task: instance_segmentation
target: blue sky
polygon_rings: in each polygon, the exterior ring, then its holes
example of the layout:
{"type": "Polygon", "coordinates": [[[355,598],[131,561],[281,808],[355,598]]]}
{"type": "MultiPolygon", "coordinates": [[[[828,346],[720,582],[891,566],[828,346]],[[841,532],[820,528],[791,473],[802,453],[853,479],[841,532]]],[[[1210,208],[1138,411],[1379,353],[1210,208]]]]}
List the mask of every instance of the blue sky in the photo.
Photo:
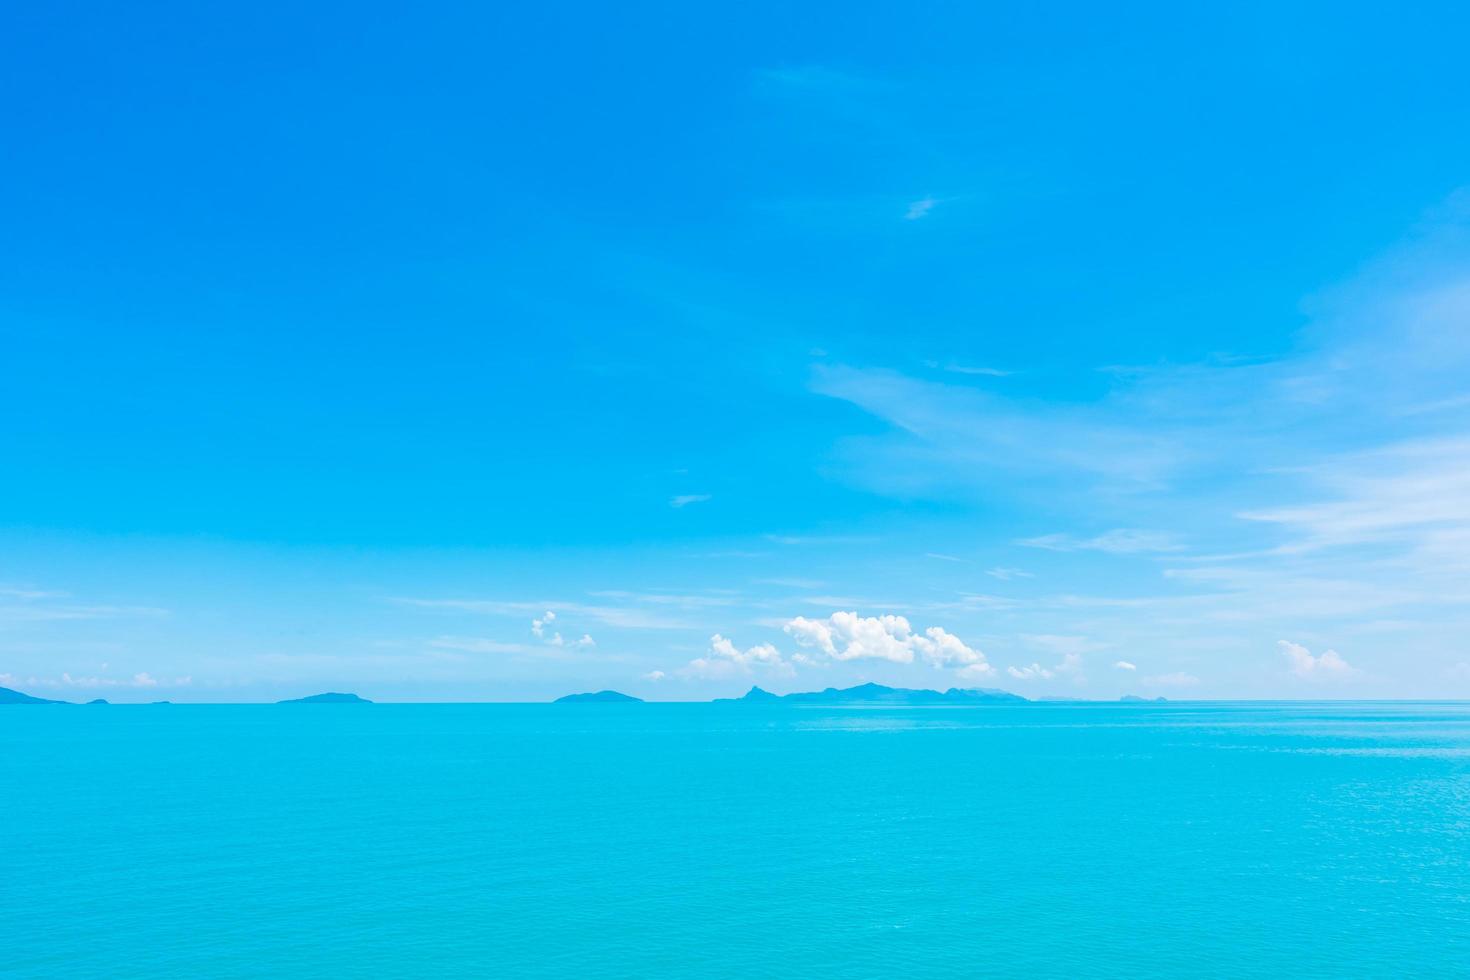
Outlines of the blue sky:
{"type": "Polygon", "coordinates": [[[1470,72],[1456,6],[1244,5],[1208,12],[1160,6],[708,5],[130,6],[83,3],[9,9],[0,28],[0,624],[0,686],[117,700],[253,700],[342,688],[380,699],[532,699],[607,686],[662,700],[857,683],[1003,687],[1031,696],[1470,697],[1470,72]]]}

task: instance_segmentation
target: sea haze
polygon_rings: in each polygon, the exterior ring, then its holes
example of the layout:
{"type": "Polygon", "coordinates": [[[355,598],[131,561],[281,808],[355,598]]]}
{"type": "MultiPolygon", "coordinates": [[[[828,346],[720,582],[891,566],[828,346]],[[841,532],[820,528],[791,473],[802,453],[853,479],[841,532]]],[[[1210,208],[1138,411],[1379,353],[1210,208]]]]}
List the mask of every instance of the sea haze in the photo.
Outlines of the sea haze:
{"type": "Polygon", "coordinates": [[[1470,706],[1462,704],[1037,704],[912,707],[757,704],[591,704],[13,707],[0,710],[0,785],[4,785],[3,976],[642,977],[831,976],[1254,977],[1467,976],[1470,965],[1470,706]]]}

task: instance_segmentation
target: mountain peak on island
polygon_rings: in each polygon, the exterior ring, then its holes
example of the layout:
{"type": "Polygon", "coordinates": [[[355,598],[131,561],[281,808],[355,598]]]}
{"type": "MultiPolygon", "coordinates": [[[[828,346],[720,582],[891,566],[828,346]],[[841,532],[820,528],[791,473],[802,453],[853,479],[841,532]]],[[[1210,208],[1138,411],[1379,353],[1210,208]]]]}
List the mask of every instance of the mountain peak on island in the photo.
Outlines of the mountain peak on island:
{"type": "Polygon", "coordinates": [[[1162,696],[1150,698],[1129,694],[1123,696],[1118,700],[1123,703],[1161,703],[1168,702],[1166,698],[1162,696]]]}
{"type": "Polygon", "coordinates": [[[369,704],[373,702],[351,693],[327,692],[295,699],[288,699],[277,702],[279,704],[369,704]]]}
{"type": "Polygon", "coordinates": [[[755,686],[742,698],[715,699],[720,702],[733,703],[856,704],[897,705],[958,705],[1000,703],[1024,703],[1027,699],[1009,692],[995,689],[971,689],[951,688],[942,692],[933,690],[894,688],[870,682],[846,689],[829,688],[818,692],[801,692],[778,696],[755,686]]]}
{"type": "Polygon", "coordinates": [[[571,694],[555,699],[553,703],[643,703],[642,699],[611,690],[604,690],[596,692],[571,694]]]}

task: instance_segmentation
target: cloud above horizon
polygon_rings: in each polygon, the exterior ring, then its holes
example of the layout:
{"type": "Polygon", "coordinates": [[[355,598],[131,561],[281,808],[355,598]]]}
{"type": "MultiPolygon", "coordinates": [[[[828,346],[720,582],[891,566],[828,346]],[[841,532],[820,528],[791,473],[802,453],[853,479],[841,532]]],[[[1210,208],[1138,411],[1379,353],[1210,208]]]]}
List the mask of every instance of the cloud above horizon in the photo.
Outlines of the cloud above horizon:
{"type": "Polygon", "coordinates": [[[788,620],[782,628],[803,648],[831,661],[884,660],[900,664],[913,663],[916,658],[932,667],[964,670],[968,676],[984,676],[994,672],[984,654],[940,627],[930,627],[920,632],[914,630],[906,617],[892,614],[865,618],[854,612],[838,611],[824,618],[813,619],[799,616],[788,620]]]}
{"type": "Polygon", "coordinates": [[[1300,678],[1308,680],[1345,680],[1353,677],[1361,672],[1349,664],[1334,650],[1330,649],[1314,657],[1306,647],[1291,641],[1279,640],[1278,646],[1282,654],[1288,661],[1290,672],[1300,678]]]}

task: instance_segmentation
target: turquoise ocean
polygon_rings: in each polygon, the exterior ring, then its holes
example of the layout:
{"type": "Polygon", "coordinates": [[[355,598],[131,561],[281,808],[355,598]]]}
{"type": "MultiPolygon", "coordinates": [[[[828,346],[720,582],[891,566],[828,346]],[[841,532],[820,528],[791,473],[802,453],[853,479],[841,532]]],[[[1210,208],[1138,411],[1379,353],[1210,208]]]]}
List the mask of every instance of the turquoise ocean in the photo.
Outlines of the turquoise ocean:
{"type": "Polygon", "coordinates": [[[0,976],[13,977],[1470,977],[1470,705],[1441,703],[1173,703],[1160,705],[1058,704],[916,708],[795,707],[710,704],[14,707],[0,712],[0,976]]]}

